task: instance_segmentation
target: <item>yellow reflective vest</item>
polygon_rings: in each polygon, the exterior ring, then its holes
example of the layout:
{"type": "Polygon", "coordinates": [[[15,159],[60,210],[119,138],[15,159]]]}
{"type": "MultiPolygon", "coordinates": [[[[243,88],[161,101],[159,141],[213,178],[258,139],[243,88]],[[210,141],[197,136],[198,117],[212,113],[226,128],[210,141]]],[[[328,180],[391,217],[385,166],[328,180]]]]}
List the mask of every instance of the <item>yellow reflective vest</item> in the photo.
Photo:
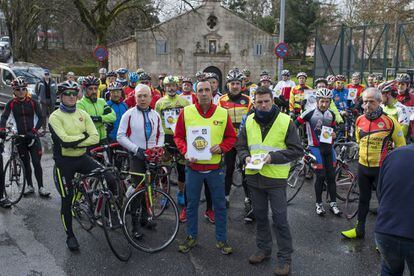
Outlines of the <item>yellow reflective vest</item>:
{"type": "MultiPolygon", "coordinates": [[[[286,136],[290,122],[290,116],[280,112],[263,141],[260,125],[254,120],[254,114],[249,115],[246,121],[246,131],[248,144],[250,155],[273,152],[286,149],[287,148],[285,141],[286,136]]],[[[265,164],[261,170],[252,170],[246,169],[246,175],[253,175],[258,173],[263,176],[278,179],[287,179],[289,174],[290,166],[290,162],[285,164],[265,164]]]]}
{"type": "MultiPolygon", "coordinates": [[[[227,110],[218,106],[217,107],[213,115],[209,118],[205,118],[200,115],[195,105],[190,105],[185,107],[184,108],[184,120],[186,132],[187,132],[189,127],[205,127],[209,126],[211,130],[211,137],[210,139],[211,143],[210,147],[214,145],[220,144],[223,140],[224,134],[226,128],[228,116],[227,110]]],[[[212,154],[212,158],[209,160],[200,160],[195,163],[199,164],[219,164],[221,161],[221,154],[212,154]]]]}

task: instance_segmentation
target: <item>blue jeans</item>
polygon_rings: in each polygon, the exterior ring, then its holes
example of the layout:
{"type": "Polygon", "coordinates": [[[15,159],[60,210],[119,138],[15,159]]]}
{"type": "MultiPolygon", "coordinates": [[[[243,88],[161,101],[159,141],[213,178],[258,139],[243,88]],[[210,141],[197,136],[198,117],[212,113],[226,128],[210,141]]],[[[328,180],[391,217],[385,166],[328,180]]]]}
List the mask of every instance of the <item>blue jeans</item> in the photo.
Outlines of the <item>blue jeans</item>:
{"type": "Polygon", "coordinates": [[[414,240],[409,239],[375,232],[376,241],[378,248],[381,253],[381,276],[392,276],[403,275],[405,262],[407,263],[410,275],[414,275],[414,240]]]}
{"type": "Polygon", "coordinates": [[[227,212],[225,204],[225,197],[224,174],[222,169],[213,170],[207,173],[201,173],[192,169],[187,166],[186,169],[186,194],[188,202],[187,203],[187,234],[197,239],[198,229],[198,210],[202,186],[205,180],[210,190],[215,214],[215,223],[216,241],[223,242],[227,240],[227,231],[226,227],[227,217],[227,212]]]}

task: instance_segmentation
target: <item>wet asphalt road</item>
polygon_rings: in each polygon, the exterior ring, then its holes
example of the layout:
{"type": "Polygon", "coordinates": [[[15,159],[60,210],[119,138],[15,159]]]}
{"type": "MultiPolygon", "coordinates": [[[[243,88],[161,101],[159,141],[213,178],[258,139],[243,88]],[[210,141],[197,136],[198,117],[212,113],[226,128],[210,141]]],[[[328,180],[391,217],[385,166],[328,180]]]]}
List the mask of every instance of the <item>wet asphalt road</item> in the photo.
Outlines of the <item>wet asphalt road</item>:
{"type": "MultiPolygon", "coordinates": [[[[234,188],[231,197],[231,205],[228,215],[228,231],[229,240],[235,252],[229,256],[223,256],[215,247],[213,226],[200,217],[198,246],[189,253],[184,255],[177,252],[178,241],[174,241],[166,250],[155,254],[148,254],[134,250],[133,255],[128,263],[122,263],[113,256],[106,242],[102,229],[94,228],[91,233],[85,232],[74,221],[74,228],[81,247],[80,252],[73,254],[65,246],[65,234],[59,217],[60,199],[54,186],[52,176],[53,161],[51,157],[51,146],[46,137],[42,138],[45,150],[43,160],[44,178],[45,186],[52,191],[52,198],[42,200],[37,194],[23,198],[21,202],[10,210],[0,209],[0,275],[159,275],[273,275],[277,248],[274,244],[272,260],[256,266],[249,265],[247,259],[255,250],[255,226],[243,224],[243,188],[234,188]]],[[[308,182],[289,206],[289,218],[295,251],[293,255],[292,275],[379,275],[380,259],[376,252],[373,237],[374,215],[368,215],[367,234],[365,240],[347,241],[341,238],[340,231],[351,227],[355,222],[333,216],[329,211],[325,217],[318,217],[314,212],[314,201],[313,188],[308,182]]],[[[185,236],[185,225],[181,224],[177,239],[182,240],[185,236]]],[[[205,207],[203,203],[200,208],[200,214],[205,207]]]]}

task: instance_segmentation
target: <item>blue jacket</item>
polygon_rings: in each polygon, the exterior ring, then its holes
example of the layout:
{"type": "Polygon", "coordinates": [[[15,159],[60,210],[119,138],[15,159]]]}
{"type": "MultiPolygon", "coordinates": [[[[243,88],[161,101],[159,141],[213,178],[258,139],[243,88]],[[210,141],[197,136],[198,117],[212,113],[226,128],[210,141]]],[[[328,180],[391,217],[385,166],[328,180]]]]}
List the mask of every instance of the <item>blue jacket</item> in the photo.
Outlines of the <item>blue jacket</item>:
{"type": "Polygon", "coordinates": [[[379,201],[378,215],[376,221],[375,231],[379,233],[391,235],[410,239],[414,241],[414,180],[413,176],[414,166],[413,158],[414,154],[414,143],[410,145],[398,148],[389,153],[385,158],[381,167],[377,188],[377,193],[379,201]]]}
{"type": "Polygon", "coordinates": [[[339,112],[340,111],[348,111],[352,106],[353,105],[351,100],[348,100],[348,92],[349,92],[347,88],[343,88],[342,90],[333,89],[332,91],[333,95],[333,100],[339,112]]]}
{"type": "Polygon", "coordinates": [[[116,141],[117,133],[119,126],[120,121],[122,116],[128,109],[128,107],[124,102],[116,103],[110,100],[107,103],[114,111],[116,114],[116,120],[113,124],[113,128],[109,134],[108,136],[110,140],[110,142],[114,142],[116,141]]]}

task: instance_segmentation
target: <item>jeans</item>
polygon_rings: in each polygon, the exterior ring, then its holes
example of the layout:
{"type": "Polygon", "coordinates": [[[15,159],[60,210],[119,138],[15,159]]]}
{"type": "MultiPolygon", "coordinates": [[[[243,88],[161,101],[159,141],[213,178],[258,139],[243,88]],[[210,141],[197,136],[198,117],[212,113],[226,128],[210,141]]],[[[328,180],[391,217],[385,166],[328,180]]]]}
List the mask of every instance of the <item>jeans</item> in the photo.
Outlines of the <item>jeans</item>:
{"type": "Polygon", "coordinates": [[[378,233],[376,231],[375,236],[377,245],[381,254],[381,276],[392,276],[403,275],[405,262],[407,263],[410,275],[414,275],[414,240],[401,237],[378,233]]]}
{"type": "Polygon", "coordinates": [[[272,227],[276,237],[278,248],[277,258],[282,263],[291,263],[291,255],[293,251],[292,239],[287,218],[287,209],[286,186],[279,186],[272,188],[257,188],[249,185],[249,190],[250,190],[254,213],[256,220],[256,227],[257,231],[256,236],[256,243],[258,248],[266,254],[270,256],[272,249],[272,236],[268,220],[269,202],[271,207],[273,224],[272,227]]]}
{"type": "Polygon", "coordinates": [[[187,234],[197,239],[198,229],[198,210],[202,185],[206,181],[210,190],[215,214],[215,230],[216,240],[219,242],[223,242],[227,240],[227,231],[226,227],[227,217],[227,212],[225,204],[224,178],[224,174],[222,169],[213,170],[207,173],[203,173],[193,170],[189,167],[186,167],[186,194],[188,202],[187,203],[187,234]]]}

